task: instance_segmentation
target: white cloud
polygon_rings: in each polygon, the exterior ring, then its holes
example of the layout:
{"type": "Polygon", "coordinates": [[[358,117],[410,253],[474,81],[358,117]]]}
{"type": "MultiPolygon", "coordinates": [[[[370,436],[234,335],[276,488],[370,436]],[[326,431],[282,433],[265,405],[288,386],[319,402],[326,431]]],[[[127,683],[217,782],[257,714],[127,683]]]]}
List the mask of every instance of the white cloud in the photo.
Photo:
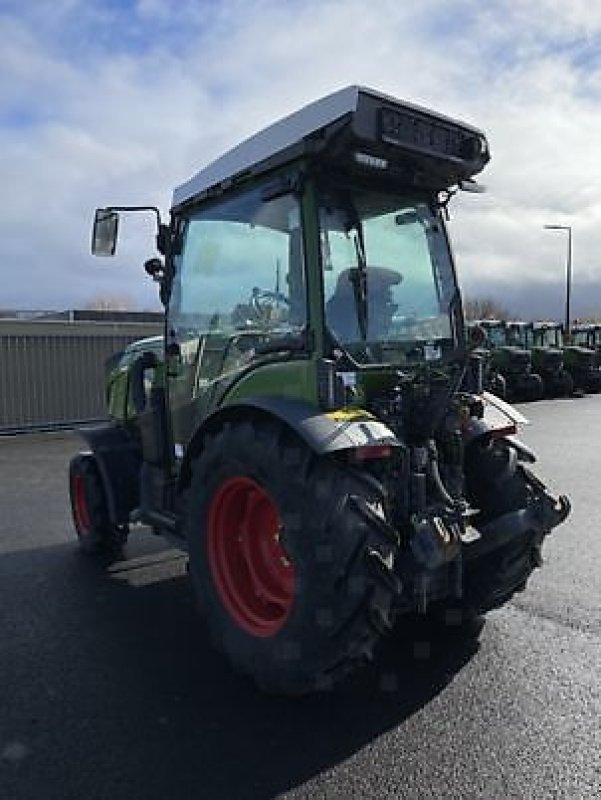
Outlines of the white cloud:
{"type": "Polygon", "coordinates": [[[155,302],[156,289],[145,278],[139,264],[152,252],[151,221],[127,221],[115,265],[100,264],[88,254],[90,220],[96,204],[150,202],[167,212],[172,188],[223,151],[262,126],[329,91],[350,83],[362,83],[471,121],[489,133],[494,158],[482,177],[490,193],[454,201],[452,229],[460,274],[471,288],[488,279],[517,282],[526,278],[562,280],[562,241],[541,228],[548,221],[574,225],[574,275],[600,280],[598,256],[601,214],[601,175],[597,172],[601,69],[593,46],[601,30],[601,14],[590,3],[516,0],[486,4],[472,0],[399,3],[394,0],[299,2],[225,0],[218,4],[140,0],[128,17],[114,5],[67,0],[50,4],[22,4],[0,18],[3,45],[0,56],[0,170],[4,184],[0,212],[3,272],[13,277],[4,283],[2,306],[75,306],[98,292],[122,290],[144,307],[155,302]]]}

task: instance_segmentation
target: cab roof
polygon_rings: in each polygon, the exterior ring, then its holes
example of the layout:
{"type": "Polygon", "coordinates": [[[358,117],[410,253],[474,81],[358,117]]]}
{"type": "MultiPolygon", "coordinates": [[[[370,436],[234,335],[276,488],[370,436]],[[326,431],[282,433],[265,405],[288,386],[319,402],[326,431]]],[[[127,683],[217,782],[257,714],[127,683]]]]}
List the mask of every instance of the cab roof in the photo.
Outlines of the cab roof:
{"type": "Polygon", "coordinates": [[[572,331],[576,332],[595,331],[601,329],[601,323],[594,323],[577,323],[572,326],[572,331]]]}
{"type": "Polygon", "coordinates": [[[175,189],[172,204],[174,208],[203,197],[224,184],[250,173],[257,174],[303,155],[313,155],[334,144],[342,128],[346,128],[349,140],[355,145],[367,147],[366,155],[377,157],[389,151],[398,158],[403,154],[405,159],[412,156],[423,171],[425,164],[440,175],[440,182],[449,185],[468,178],[480,171],[489,159],[488,145],[484,134],[474,127],[413,104],[396,99],[365,87],[349,86],[306,106],[250,137],[202,169],[189,180],[175,189]]]}
{"type": "Polygon", "coordinates": [[[536,321],[533,323],[534,329],[539,330],[554,330],[563,328],[563,324],[559,322],[550,320],[536,321]]]}

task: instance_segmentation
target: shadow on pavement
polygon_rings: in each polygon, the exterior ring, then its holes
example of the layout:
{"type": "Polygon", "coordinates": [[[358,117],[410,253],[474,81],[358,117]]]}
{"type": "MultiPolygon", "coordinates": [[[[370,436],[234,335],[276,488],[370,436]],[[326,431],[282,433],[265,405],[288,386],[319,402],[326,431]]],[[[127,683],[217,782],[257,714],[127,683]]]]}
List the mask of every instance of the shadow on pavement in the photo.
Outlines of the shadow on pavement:
{"type": "MultiPolygon", "coordinates": [[[[335,692],[292,700],[262,695],[247,681],[236,676],[211,646],[195,607],[182,556],[145,534],[128,545],[131,558],[104,570],[78,553],[75,545],[65,544],[8,554],[0,558],[0,584],[2,588],[0,681],[3,712],[0,724],[0,769],[7,778],[10,798],[188,798],[269,798],[289,790],[347,758],[381,734],[399,725],[437,695],[478,649],[474,637],[417,623],[407,623],[382,645],[376,662],[335,692]]],[[[406,741],[398,752],[399,763],[413,749],[414,743],[406,741]]]]}

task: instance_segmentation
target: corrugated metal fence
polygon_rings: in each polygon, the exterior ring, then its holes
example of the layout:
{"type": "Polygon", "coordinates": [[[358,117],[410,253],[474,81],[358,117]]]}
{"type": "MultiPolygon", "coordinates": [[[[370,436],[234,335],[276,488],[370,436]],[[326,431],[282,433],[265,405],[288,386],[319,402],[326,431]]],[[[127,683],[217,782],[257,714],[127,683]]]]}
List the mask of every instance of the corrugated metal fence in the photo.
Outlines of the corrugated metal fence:
{"type": "Polygon", "coordinates": [[[160,333],[162,328],[157,323],[125,323],[0,320],[0,432],[7,432],[69,426],[79,422],[101,419],[106,415],[104,392],[106,359],[132,341],[160,333]]]}

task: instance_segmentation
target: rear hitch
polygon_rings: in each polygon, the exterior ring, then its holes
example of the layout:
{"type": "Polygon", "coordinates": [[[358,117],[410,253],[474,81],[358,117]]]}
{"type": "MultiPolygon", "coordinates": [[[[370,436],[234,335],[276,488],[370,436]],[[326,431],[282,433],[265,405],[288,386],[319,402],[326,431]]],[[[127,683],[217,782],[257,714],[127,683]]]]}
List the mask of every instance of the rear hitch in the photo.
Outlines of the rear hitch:
{"type": "Polygon", "coordinates": [[[550,493],[544,483],[533,473],[525,467],[521,467],[528,482],[537,492],[534,501],[534,505],[533,509],[539,521],[539,529],[548,532],[553,528],[562,523],[567,517],[571,510],[571,503],[569,499],[566,495],[561,495],[556,497],[550,493]]]}
{"type": "Polygon", "coordinates": [[[561,495],[556,498],[546,492],[543,496],[536,497],[535,506],[535,511],[540,521],[540,526],[541,530],[548,532],[566,519],[571,510],[571,503],[566,495],[561,495]]]}

